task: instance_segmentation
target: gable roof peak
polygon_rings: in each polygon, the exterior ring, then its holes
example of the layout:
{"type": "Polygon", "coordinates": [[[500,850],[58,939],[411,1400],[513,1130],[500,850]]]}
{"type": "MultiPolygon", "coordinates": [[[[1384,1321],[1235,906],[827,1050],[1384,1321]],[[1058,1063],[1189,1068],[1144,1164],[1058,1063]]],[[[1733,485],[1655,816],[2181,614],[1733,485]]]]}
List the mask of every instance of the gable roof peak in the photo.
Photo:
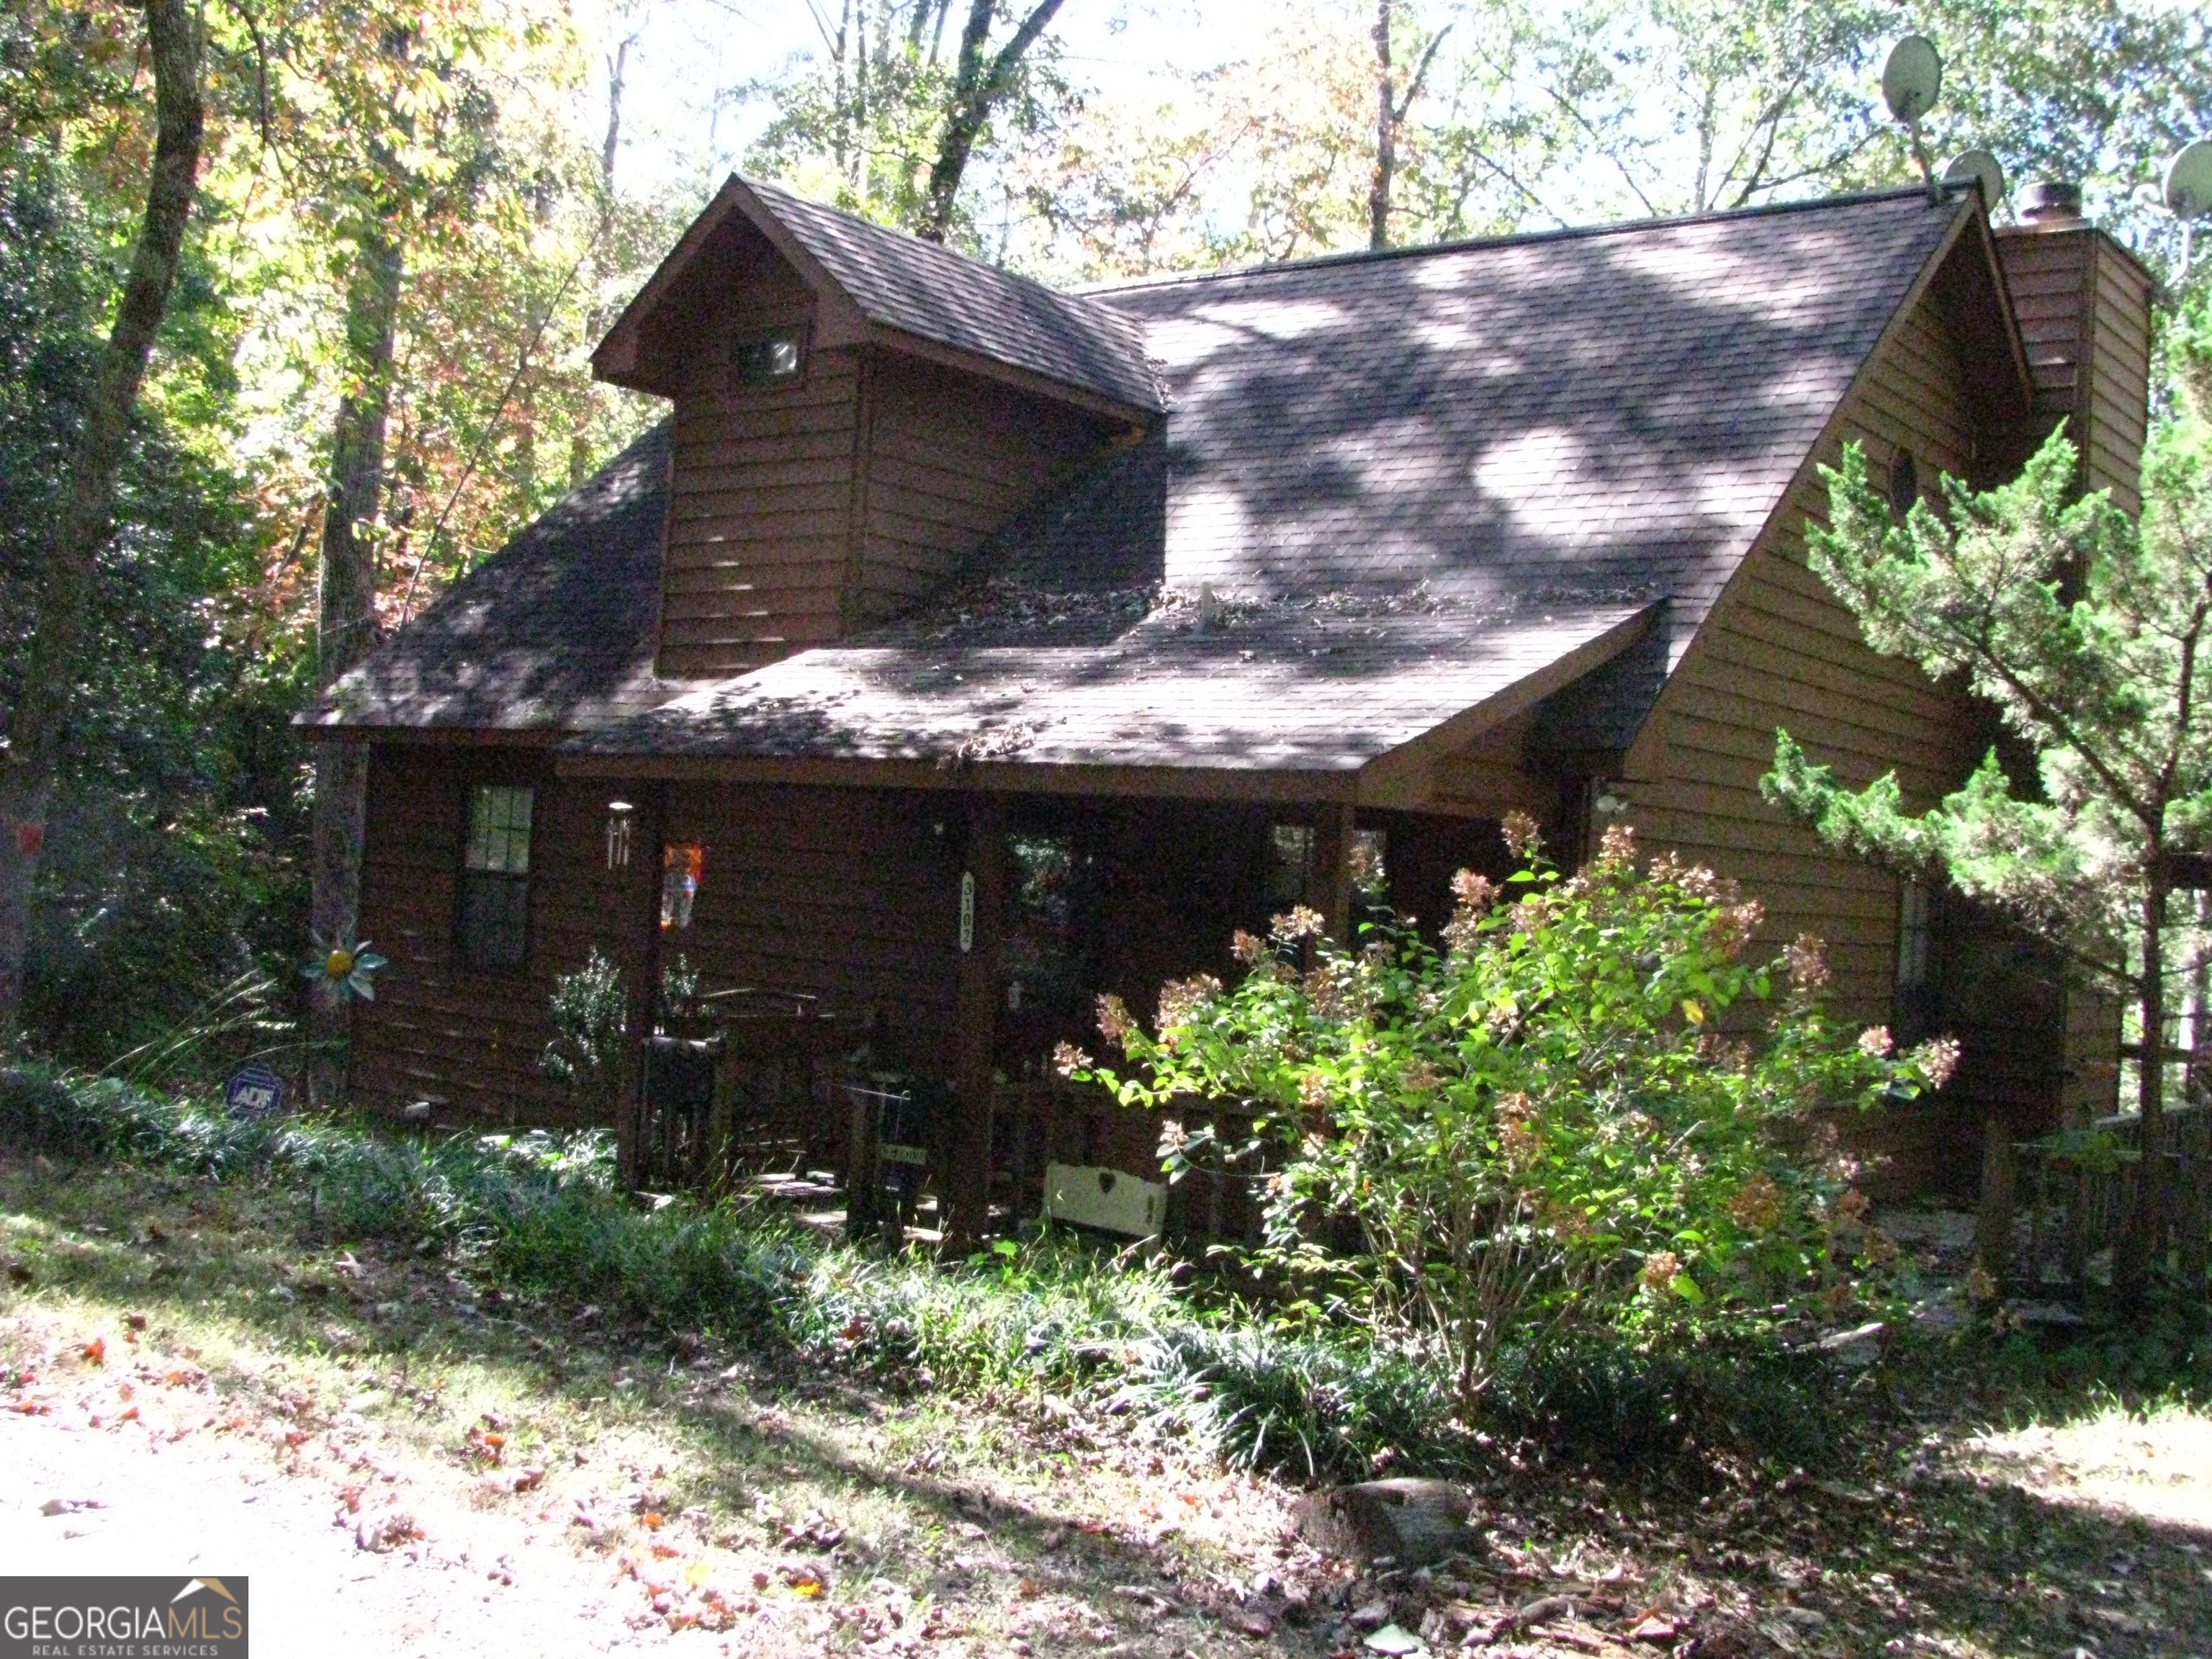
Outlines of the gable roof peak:
{"type": "Polygon", "coordinates": [[[684,271],[708,252],[717,232],[735,218],[752,226],[818,297],[841,307],[846,336],[1023,376],[1036,384],[1138,415],[1155,415],[1164,408],[1159,379],[1146,356],[1142,327],[1103,302],[1063,291],[799,195],[785,187],[732,173],[592,353],[595,373],[621,383],[634,369],[639,334],[684,271]]]}

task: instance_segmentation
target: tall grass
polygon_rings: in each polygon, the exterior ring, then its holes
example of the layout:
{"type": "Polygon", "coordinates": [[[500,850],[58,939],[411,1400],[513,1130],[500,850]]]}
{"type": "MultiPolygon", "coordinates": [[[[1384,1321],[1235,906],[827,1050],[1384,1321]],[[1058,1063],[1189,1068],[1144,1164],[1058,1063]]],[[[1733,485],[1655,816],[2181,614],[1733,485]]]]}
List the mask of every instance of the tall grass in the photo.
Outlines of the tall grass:
{"type": "Polygon", "coordinates": [[[277,1000],[284,981],[257,969],[239,975],[154,1035],[108,1061],[100,1074],[144,1088],[167,1083],[179,1076],[208,1072],[211,1063],[232,1066],[243,1060],[271,1058],[295,1046],[298,1022],[281,1012],[277,1000]]]}
{"type": "Polygon", "coordinates": [[[1053,1392],[1141,1422],[1229,1465],[1303,1481],[1356,1480],[1376,1472],[1466,1472],[1485,1456],[1476,1433],[1565,1440],[1583,1451],[1644,1457],[1732,1439],[1804,1457],[1808,1381],[1756,1356],[1550,1350],[1507,1355],[1478,1423],[1468,1421],[1439,1357],[1355,1328],[1283,1326],[1241,1304],[1209,1304],[1158,1267],[1052,1233],[957,1263],[832,1242],[794,1226],[778,1209],[738,1202],[640,1201],[617,1188],[611,1143],[603,1131],[417,1139],[335,1121],[241,1121],[106,1078],[27,1068],[0,1072],[0,1144],[70,1160],[151,1168],[212,1180],[256,1180],[307,1197],[301,1224],[334,1242],[374,1241],[398,1252],[447,1260],[518,1292],[596,1304],[611,1323],[645,1332],[714,1334],[897,1389],[1053,1392]]]}

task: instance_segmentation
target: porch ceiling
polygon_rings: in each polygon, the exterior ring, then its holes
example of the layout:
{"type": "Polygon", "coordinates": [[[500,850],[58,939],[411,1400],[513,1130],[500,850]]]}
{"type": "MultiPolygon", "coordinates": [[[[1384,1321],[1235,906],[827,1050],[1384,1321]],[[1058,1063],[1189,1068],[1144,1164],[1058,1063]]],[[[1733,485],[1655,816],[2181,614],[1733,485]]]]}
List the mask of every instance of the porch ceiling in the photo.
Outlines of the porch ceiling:
{"type": "Polygon", "coordinates": [[[871,763],[959,771],[972,787],[978,768],[1037,776],[1036,769],[1240,775],[1296,774],[1338,780],[1336,793],[1366,769],[1395,775],[1419,768],[1610,659],[1650,627],[1661,602],[1621,596],[1477,606],[1400,596],[1395,599],[1282,604],[1179,601],[1160,606],[1106,642],[1053,646],[903,645],[814,649],[740,677],[699,687],[647,713],[568,742],[566,770],[601,773],[678,769],[693,775],[763,762],[871,763]]]}

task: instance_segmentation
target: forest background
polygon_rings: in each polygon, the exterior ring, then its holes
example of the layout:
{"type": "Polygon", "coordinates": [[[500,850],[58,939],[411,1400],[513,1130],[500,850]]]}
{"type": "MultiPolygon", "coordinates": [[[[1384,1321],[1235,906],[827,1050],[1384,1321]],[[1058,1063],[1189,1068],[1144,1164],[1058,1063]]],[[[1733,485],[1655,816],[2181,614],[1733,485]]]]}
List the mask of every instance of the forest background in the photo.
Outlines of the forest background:
{"type": "MultiPolygon", "coordinates": [[[[1115,0],[204,0],[206,140],[179,269],[135,416],[65,721],[32,914],[21,1035],[66,1060],[101,1065],[162,1030],[287,1000],[307,947],[311,767],[288,722],[324,678],[405,620],[658,416],[654,403],[590,381],[588,349],[732,167],[1049,281],[1071,283],[1790,199],[1915,177],[1904,136],[1883,118],[1877,82],[1886,46],[1909,28],[1934,37],[1948,66],[1929,147],[1994,150],[2013,180],[2080,179],[2088,210],[2162,275],[2160,412],[2189,365],[2212,362],[2212,260],[2182,276],[2179,228],[2157,204],[2164,158],[2212,127],[2212,40],[2197,9],[2145,0],[1933,0],[1928,3],[1601,0],[1548,7],[1491,0],[1244,6],[1115,0]],[[357,573],[357,604],[331,595],[332,571],[357,573]]],[[[118,0],[21,0],[0,17],[0,708],[21,701],[35,585],[145,199],[156,124],[144,16],[118,0]]]]}

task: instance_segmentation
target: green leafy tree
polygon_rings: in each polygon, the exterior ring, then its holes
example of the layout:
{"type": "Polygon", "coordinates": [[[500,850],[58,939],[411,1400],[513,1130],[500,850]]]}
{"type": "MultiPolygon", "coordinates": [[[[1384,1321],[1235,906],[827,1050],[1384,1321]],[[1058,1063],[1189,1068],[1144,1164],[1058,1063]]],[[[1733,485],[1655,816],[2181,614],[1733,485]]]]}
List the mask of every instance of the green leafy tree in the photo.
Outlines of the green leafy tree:
{"type": "MultiPolygon", "coordinates": [[[[231,319],[203,246],[188,237],[155,355],[161,395],[143,398],[129,427],[116,486],[116,532],[99,548],[55,756],[54,782],[29,913],[21,1027],[50,1053],[94,1066],[196,1008],[204,992],[292,945],[297,896],[289,852],[298,839],[297,747],[285,726],[301,693],[301,659],[285,636],[260,628],[254,599],[269,556],[250,481],[217,444],[236,386],[227,375],[231,319]]],[[[40,571],[72,459],[72,440],[95,388],[113,290],[130,257],[131,228],[113,203],[86,199],[64,161],[28,155],[0,176],[0,705],[12,704],[27,672],[40,571]]]]}
{"type": "Polygon", "coordinates": [[[1765,793],[1810,823],[1826,843],[1898,870],[1940,879],[2063,951],[2077,972],[2130,1001],[2140,1014],[2139,1105],[2146,1175],[2115,1262],[2121,1289],[2139,1291],[2163,1211],[2160,1149],[2176,991],[2202,958],[2204,940],[2172,900],[2186,857],[2212,853],[2212,719],[2206,714],[2208,626],[2212,626],[2212,475],[2202,418],[2177,424],[2153,447],[2140,520],[2130,520],[2101,492],[2075,499],[2075,451],[2057,434],[2011,484],[1980,494],[1947,477],[1941,512],[1923,501],[1897,524],[1856,445],[1829,471],[1830,525],[1808,526],[1811,568],[1854,610],[1873,648],[1913,661],[1931,677],[1960,676],[2034,752],[2033,776],[2010,777],[1994,750],[1961,789],[1923,813],[1911,811],[1893,773],[1855,792],[1781,732],[1765,793]]]}
{"type": "Polygon", "coordinates": [[[179,0],[147,0],[147,45],[154,71],[158,126],[137,240],[89,398],[75,434],[60,511],[53,520],[38,581],[29,655],[7,723],[7,753],[0,760],[0,1025],[12,1024],[21,1000],[33,892],[79,659],[99,556],[112,532],[117,489],[129,442],[130,422],[168,302],[195,195],[205,121],[201,82],[202,31],[179,0]]]}
{"type": "Polygon", "coordinates": [[[1553,34],[1546,67],[1555,94],[1570,109],[1583,141],[1576,148],[1637,211],[1652,214],[1743,207],[1784,190],[1838,179],[1877,141],[1879,106],[1869,79],[1900,10],[1874,0],[1810,3],[1804,0],[1758,0],[1743,6],[1705,0],[1596,0],[1562,15],[1553,34]]]}
{"type": "Polygon", "coordinates": [[[934,241],[980,240],[963,195],[972,162],[1006,138],[1048,133],[1054,112],[1073,100],[1058,71],[1050,27],[1065,0],[1037,0],[1027,6],[1006,6],[1001,0],[968,0],[963,11],[951,0],[844,0],[834,16],[823,7],[815,11],[824,49],[795,76],[755,83],[739,94],[767,96],[777,112],[749,156],[748,164],[831,195],[839,205],[934,241]]]}
{"type": "Polygon", "coordinates": [[[1820,1007],[1827,974],[1817,941],[1803,938],[1773,964],[1746,959],[1760,909],[1710,872],[1665,855],[1638,864],[1629,830],[1616,826],[1586,870],[1568,879],[1540,858],[1533,823],[1516,814],[1506,828],[1524,863],[1504,889],[1462,871],[1442,953],[1396,924],[1370,924],[1357,952],[1320,939],[1310,969],[1298,965],[1322,920],[1302,908],[1276,920],[1270,940],[1239,934],[1235,951],[1250,971],[1233,991],[1206,977],[1165,987],[1151,1035],[1113,998],[1102,1001],[1100,1030],[1132,1062],[1125,1076],[1063,1046],[1061,1068],[1163,1116],[1162,1153],[1171,1176],[1218,1161],[1263,1181],[1266,1266],[1359,1320],[1413,1333],[1447,1355],[1471,1407],[1507,1343],[1602,1326],[1651,1335],[1696,1321],[1766,1322],[1778,1301],[1830,1317],[1851,1305],[1851,1269],[1886,1257],[1819,1110],[1913,1094],[1946,1077],[1956,1050],[1941,1043],[1899,1057],[1886,1030],[1839,1034],[1820,1007]],[[1208,1125],[1185,1125],[1194,1099],[1215,1114],[1208,1125]],[[1771,1000],[1764,1030],[1748,1014],[1771,1000]]]}
{"type": "MultiPolygon", "coordinates": [[[[1923,128],[1936,156],[1971,146],[1993,150],[2015,182],[2048,177],[2083,182],[2091,213],[2149,244],[2171,246],[2174,234],[2142,200],[2166,155],[2212,125],[2212,84],[2197,67],[2212,47],[2203,9],[2128,0],[1584,0],[1545,19],[1539,47],[1515,79],[1550,103],[1571,135],[1553,167],[1525,180],[1551,210],[1577,216],[1723,210],[1793,195],[1887,184],[1917,175],[1906,141],[1880,101],[1878,74],[1889,44],[1909,31],[1930,36],[1945,60],[1943,94],[1923,128]]],[[[1464,49],[1478,58],[1492,49],[1477,34],[1464,49]]]]}

